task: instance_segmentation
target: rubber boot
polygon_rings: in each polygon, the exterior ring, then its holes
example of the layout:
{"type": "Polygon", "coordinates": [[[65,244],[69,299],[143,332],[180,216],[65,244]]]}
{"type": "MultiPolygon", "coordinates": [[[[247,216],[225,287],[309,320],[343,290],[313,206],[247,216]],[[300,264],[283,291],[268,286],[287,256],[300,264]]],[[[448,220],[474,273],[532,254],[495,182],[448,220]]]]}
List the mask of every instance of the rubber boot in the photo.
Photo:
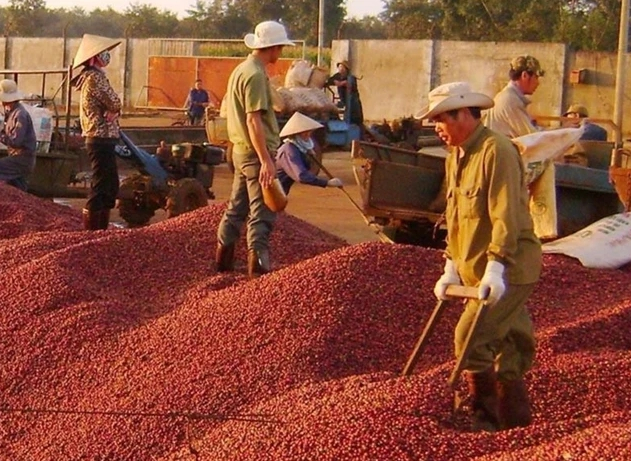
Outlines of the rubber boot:
{"type": "Polygon", "coordinates": [[[482,372],[467,372],[466,377],[472,401],[471,405],[472,409],[472,430],[476,432],[483,431],[490,432],[494,432],[500,429],[499,416],[499,402],[497,392],[497,382],[496,373],[492,367],[482,372]]]}
{"type": "Polygon", "coordinates": [[[499,402],[499,416],[502,429],[510,429],[520,427],[525,427],[531,424],[532,417],[529,398],[526,385],[523,379],[519,379],[508,381],[497,381],[497,387],[499,402]]]}
{"type": "Polygon", "coordinates": [[[234,270],[235,248],[235,244],[225,245],[218,244],[216,252],[216,266],[218,272],[226,272],[234,270]]]}
{"type": "Polygon", "coordinates": [[[107,230],[109,225],[110,211],[110,209],[99,210],[98,220],[99,218],[98,229],[103,230],[107,230]]]}
{"type": "Polygon", "coordinates": [[[260,250],[248,249],[248,274],[250,278],[255,278],[259,276],[270,272],[271,268],[270,259],[268,250],[260,250]]]}
{"type": "Polygon", "coordinates": [[[100,224],[101,226],[101,211],[91,211],[85,208],[82,210],[83,224],[84,230],[97,230],[101,229],[100,224]]]}

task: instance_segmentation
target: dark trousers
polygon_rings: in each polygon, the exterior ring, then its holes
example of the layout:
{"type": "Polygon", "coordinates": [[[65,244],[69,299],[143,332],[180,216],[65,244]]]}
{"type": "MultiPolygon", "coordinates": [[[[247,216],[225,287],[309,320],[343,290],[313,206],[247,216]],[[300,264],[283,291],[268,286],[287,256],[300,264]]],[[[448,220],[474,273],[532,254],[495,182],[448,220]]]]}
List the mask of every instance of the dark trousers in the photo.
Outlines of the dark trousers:
{"type": "Polygon", "coordinates": [[[88,138],[86,141],[86,147],[91,163],[92,172],[91,189],[85,208],[92,212],[115,208],[119,185],[119,181],[116,160],[115,147],[118,140],[111,138],[88,138]]]}

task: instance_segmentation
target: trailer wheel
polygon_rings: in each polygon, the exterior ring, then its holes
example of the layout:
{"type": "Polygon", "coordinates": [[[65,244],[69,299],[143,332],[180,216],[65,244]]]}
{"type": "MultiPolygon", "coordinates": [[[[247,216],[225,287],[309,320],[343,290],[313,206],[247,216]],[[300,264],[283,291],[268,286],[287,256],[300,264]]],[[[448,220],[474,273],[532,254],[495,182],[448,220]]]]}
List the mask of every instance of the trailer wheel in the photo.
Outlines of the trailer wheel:
{"type": "Polygon", "coordinates": [[[172,218],[207,205],[208,203],[208,196],[201,183],[195,179],[191,178],[184,178],[177,181],[171,189],[167,198],[166,206],[167,218],[172,218]]]}

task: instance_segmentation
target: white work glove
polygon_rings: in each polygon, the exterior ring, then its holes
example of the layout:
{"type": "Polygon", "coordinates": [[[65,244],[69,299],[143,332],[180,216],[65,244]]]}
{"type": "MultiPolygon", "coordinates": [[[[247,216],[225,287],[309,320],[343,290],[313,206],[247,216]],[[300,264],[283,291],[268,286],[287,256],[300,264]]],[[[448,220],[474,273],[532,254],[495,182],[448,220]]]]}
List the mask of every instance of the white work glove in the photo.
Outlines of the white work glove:
{"type": "Polygon", "coordinates": [[[461,281],[456,269],[455,265],[451,259],[446,259],[443,275],[439,279],[435,285],[434,290],[435,297],[439,300],[447,300],[446,291],[448,286],[453,285],[462,285],[461,281]]]}
{"type": "Polygon", "coordinates": [[[344,186],[343,185],[342,181],[338,178],[330,178],[327,183],[327,187],[336,187],[340,188],[344,186]]]}
{"type": "Polygon", "coordinates": [[[503,279],[504,265],[496,261],[488,261],[485,270],[485,272],[479,286],[478,293],[478,298],[482,300],[486,299],[490,306],[498,302],[503,295],[506,289],[505,283],[503,279]]]}

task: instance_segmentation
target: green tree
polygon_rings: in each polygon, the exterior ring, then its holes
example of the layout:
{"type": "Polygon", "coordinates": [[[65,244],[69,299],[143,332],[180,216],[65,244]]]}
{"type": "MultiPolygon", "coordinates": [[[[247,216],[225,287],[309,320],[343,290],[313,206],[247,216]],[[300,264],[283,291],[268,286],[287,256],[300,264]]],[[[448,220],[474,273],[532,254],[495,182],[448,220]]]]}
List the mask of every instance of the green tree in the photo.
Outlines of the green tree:
{"type": "Polygon", "coordinates": [[[5,34],[9,35],[26,36],[33,36],[37,35],[41,27],[45,22],[47,12],[45,0],[9,0],[9,6],[6,10],[5,30],[5,34]]]}
{"type": "Polygon", "coordinates": [[[125,18],[127,22],[127,29],[132,36],[144,38],[149,37],[172,37],[175,35],[179,22],[175,13],[164,10],[159,10],[155,7],[148,4],[132,3],[125,11],[125,18]]]}

